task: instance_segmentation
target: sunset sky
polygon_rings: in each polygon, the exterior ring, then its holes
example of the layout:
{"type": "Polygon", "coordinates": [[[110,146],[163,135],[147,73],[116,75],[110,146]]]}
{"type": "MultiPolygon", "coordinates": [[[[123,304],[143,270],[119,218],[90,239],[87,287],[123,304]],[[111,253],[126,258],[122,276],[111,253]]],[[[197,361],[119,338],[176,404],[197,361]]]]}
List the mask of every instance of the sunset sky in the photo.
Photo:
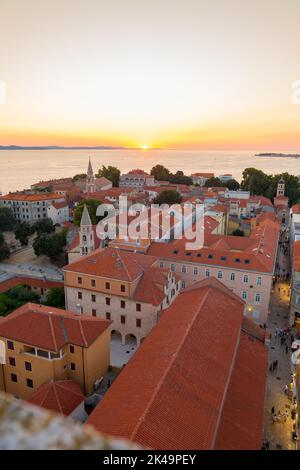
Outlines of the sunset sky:
{"type": "Polygon", "coordinates": [[[0,0],[0,78],[6,85],[7,95],[6,104],[0,104],[0,145],[100,145],[197,149],[300,149],[300,105],[292,105],[292,83],[300,78],[300,0],[27,0],[0,0]]]}

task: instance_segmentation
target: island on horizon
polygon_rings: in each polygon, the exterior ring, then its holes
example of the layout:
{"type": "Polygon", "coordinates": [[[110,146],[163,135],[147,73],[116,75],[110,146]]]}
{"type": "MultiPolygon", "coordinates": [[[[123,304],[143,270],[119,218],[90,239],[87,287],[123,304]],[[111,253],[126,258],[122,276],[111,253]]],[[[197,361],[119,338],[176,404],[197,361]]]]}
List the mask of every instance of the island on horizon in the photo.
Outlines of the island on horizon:
{"type": "Polygon", "coordinates": [[[275,153],[258,153],[260,154],[255,154],[255,156],[272,157],[276,157],[293,158],[300,158],[300,154],[293,154],[275,153]]]}

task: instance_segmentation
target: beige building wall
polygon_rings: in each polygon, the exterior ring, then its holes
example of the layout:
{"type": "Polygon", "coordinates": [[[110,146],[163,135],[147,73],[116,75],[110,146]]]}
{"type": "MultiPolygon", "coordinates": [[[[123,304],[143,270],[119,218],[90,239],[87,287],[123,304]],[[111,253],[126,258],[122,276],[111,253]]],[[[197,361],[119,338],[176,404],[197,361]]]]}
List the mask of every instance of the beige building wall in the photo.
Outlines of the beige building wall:
{"type": "Polygon", "coordinates": [[[93,390],[93,385],[96,380],[104,375],[108,368],[109,364],[109,339],[110,335],[109,328],[92,343],[87,349],[74,345],[74,353],[71,352],[70,345],[65,345],[62,351],[62,357],[52,360],[31,354],[25,352],[24,344],[13,340],[14,346],[14,350],[8,349],[6,338],[0,338],[6,345],[6,363],[3,367],[3,378],[0,372],[0,388],[13,395],[22,399],[26,399],[42,384],[51,380],[71,379],[79,384],[84,394],[90,394],[93,390]],[[25,362],[31,363],[31,371],[25,369],[25,362]],[[11,373],[17,375],[17,382],[13,382],[11,373]],[[27,383],[27,378],[32,380],[32,388],[27,383]],[[15,365],[11,365],[9,358],[15,359],[15,365]],[[75,364],[75,370],[72,370],[71,363],[75,364]]]}
{"type": "Polygon", "coordinates": [[[224,267],[219,267],[179,261],[161,260],[163,264],[162,267],[169,268],[174,272],[182,276],[183,288],[206,278],[206,270],[212,276],[218,279],[234,293],[245,301],[247,314],[257,322],[262,325],[267,322],[272,285],[273,278],[272,274],[268,273],[255,272],[224,267]],[[256,294],[260,294],[260,301],[256,302],[256,294]],[[247,298],[243,299],[243,291],[247,292],[247,298]],[[248,282],[244,282],[244,276],[248,276],[248,282]],[[234,274],[234,280],[231,280],[232,274],[234,274]]]}
{"type": "Polygon", "coordinates": [[[105,293],[89,289],[84,289],[83,286],[89,286],[89,282],[83,279],[82,285],[78,285],[78,287],[71,287],[66,284],[65,289],[66,309],[76,312],[78,303],[81,305],[83,315],[93,315],[102,318],[108,318],[112,321],[111,330],[115,330],[121,334],[123,344],[125,344],[127,335],[135,335],[138,346],[142,339],[146,337],[157,322],[159,318],[159,313],[170,305],[179,293],[181,286],[180,281],[176,283],[176,279],[170,273],[168,286],[166,287],[164,292],[165,296],[163,302],[157,306],[147,303],[139,302],[132,299],[128,295],[132,296],[139,280],[126,284],[126,292],[116,296],[114,292],[119,292],[120,290],[116,283],[110,283],[113,288],[105,293]],[[121,301],[125,301],[125,307],[121,308],[121,301]],[[106,299],[110,299],[110,305],[107,305],[106,299]],[[138,324],[137,320],[141,320],[141,326],[137,326],[138,324]],[[140,311],[137,310],[137,304],[140,304],[140,311]],[[82,299],[77,298],[80,291],[82,299]],[[92,300],[92,295],[95,295],[95,301],[92,300]]]}

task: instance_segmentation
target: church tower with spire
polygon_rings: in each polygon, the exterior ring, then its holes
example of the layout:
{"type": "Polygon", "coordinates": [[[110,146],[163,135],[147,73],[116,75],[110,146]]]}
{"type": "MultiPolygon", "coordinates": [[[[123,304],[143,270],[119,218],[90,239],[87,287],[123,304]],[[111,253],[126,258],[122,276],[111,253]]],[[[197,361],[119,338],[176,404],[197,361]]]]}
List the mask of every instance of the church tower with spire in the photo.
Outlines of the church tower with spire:
{"type": "Polygon", "coordinates": [[[88,254],[95,250],[95,247],[94,234],[92,222],[86,205],[85,204],[81,219],[79,234],[80,240],[80,252],[81,256],[88,254]]]}
{"type": "Polygon", "coordinates": [[[86,193],[92,193],[96,191],[96,182],[92,166],[90,158],[89,157],[89,162],[88,166],[86,182],[86,193]]]}

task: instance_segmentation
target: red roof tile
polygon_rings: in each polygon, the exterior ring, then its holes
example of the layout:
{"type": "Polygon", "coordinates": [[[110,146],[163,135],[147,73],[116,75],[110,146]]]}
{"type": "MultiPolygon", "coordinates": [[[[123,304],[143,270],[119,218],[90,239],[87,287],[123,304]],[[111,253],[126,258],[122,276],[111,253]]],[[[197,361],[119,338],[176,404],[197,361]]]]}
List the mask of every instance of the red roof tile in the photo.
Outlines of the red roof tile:
{"type": "Polygon", "coordinates": [[[19,277],[15,277],[13,278],[8,280],[1,283],[0,284],[0,293],[1,293],[5,292],[14,287],[21,284],[26,285],[32,287],[37,287],[46,289],[61,288],[63,287],[63,281],[59,282],[60,281],[49,281],[41,279],[27,278],[19,277]]]}
{"type": "Polygon", "coordinates": [[[79,259],[65,266],[63,270],[74,272],[93,275],[96,276],[131,281],[136,279],[143,274],[143,267],[152,266],[157,259],[154,257],[136,253],[129,253],[121,250],[109,248],[95,250],[91,255],[83,256],[79,259]]]}
{"type": "Polygon", "coordinates": [[[242,332],[233,371],[227,392],[216,441],[214,448],[218,450],[258,450],[261,448],[264,417],[264,403],[267,371],[268,359],[268,353],[267,349],[262,342],[255,340],[246,333],[242,332]]]}
{"type": "Polygon", "coordinates": [[[84,396],[79,385],[75,382],[71,380],[62,380],[60,381],[53,381],[42,384],[26,401],[30,403],[54,412],[60,413],[65,416],[69,416],[80,404],[84,400],[84,396]]]}
{"type": "MultiPolygon", "coordinates": [[[[87,422],[102,432],[126,438],[152,449],[172,449],[185,450],[213,448],[222,414],[223,404],[226,399],[227,385],[233,374],[236,352],[239,346],[244,306],[243,302],[216,279],[210,279],[192,286],[177,297],[170,308],[164,312],[159,322],[137,352],[118,377],[104,398],[91,415],[87,422]]],[[[249,408],[249,399],[255,403],[257,412],[261,416],[262,411],[259,407],[265,390],[259,390],[259,396],[252,394],[251,381],[246,390],[242,387],[244,399],[244,407],[249,408]]],[[[256,449],[257,436],[253,433],[247,440],[256,449]]],[[[243,443],[243,435],[237,443],[237,448],[243,443]]],[[[242,367],[246,366],[241,359],[242,367]]],[[[241,418],[238,411],[237,419],[241,418]]]]}
{"type": "Polygon", "coordinates": [[[27,303],[10,314],[6,317],[0,319],[0,336],[44,349],[57,352],[66,344],[72,344],[84,347],[88,347],[109,327],[110,322],[106,320],[81,315],[77,315],[72,312],[52,307],[44,306],[31,303],[27,303]]]}

